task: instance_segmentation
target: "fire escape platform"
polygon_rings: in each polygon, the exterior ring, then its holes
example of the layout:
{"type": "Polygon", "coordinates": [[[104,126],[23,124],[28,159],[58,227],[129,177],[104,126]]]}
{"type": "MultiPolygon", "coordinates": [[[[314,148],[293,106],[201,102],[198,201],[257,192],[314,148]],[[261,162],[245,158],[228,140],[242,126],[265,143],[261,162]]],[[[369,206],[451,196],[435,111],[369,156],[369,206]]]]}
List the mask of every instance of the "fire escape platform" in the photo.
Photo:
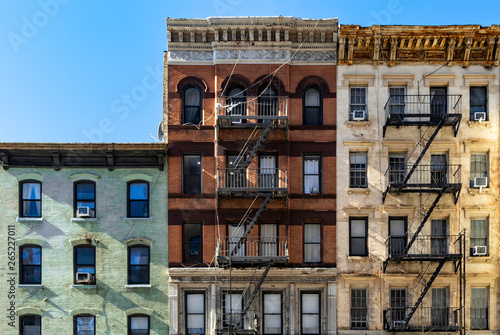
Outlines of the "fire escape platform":
{"type": "Polygon", "coordinates": [[[221,129],[232,129],[259,128],[263,128],[267,127],[269,123],[272,123],[272,127],[276,129],[286,129],[288,126],[288,116],[243,116],[223,115],[219,115],[217,119],[217,126],[221,129]]]}
{"type": "Polygon", "coordinates": [[[424,126],[437,126],[443,118],[443,126],[448,126],[455,127],[460,123],[462,116],[461,114],[409,114],[390,113],[387,118],[385,126],[393,126],[397,127],[410,126],[415,126],[419,127],[424,126]]]}
{"type": "Polygon", "coordinates": [[[218,188],[217,190],[219,197],[239,197],[244,198],[249,197],[254,198],[257,196],[267,196],[270,192],[272,198],[287,198],[287,188],[272,188],[274,189],[266,188],[233,188],[229,187],[227,188],[218,188]]]}

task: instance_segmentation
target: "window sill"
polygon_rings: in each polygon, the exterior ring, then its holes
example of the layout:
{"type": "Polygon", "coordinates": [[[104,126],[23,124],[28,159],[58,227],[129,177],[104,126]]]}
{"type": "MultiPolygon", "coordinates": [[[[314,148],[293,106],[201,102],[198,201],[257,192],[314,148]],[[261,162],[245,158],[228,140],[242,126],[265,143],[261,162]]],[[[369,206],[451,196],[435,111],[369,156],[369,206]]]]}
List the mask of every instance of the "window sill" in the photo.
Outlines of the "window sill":
{"type": "Polygon", "coordinates": [[[42,217],[17,217],[16,220],[16,222],[34,222],[32,223],[39,222],[43,222],[44,218],[42,217]]]}
{"type": "Polygon", "coordinates": [[[348,261],[370,261],[369,256],[349,256],[347,257],[348,261]]]}
{"type": "Polygon", "coordinates": [[[45,285],[39,284],[18,284],[17,287],[22,288],[42,288],[43,290],[44,286],[45,285]]]}
{"type": "Polygon", "coordinates": [[[475,196],[476,195],[491,195],[492,193],[491,189],[489,188],[484,188],[481,190],[481,194],[479,191],[481,189],[477,188],[469,188],[468,191],[469,195],[475,196]]]}
{"type": "Polygon", "coordinates": [[[96,223],[98,222],[98,218],[83,218],[79,217],[77,218],[72,218],[71,221],[74,222],[92,222],[96,223]]]}
{"type": "Polygon", "coordinates": [[[482,122],[476,121],[467,121],[468,126],[471,127],[484,127],[488,128],[493,126],[492,122],[490,121],[480,121],[482,122]]]}
{"type": "Polygon", "coordinates": [[[346,123],[349,128],[356,126],[361,127],[359,126],[369,127],[371,125],[371,121],[367,120],[365,121],[347,121],[347,123],[346,123]]]}
{"type": "Polygon", "coordinates": [[[349,188],[347,192],[349,194],[370,194],[370,189],[368,188],[349,188]]]}
{"type": "Polygon", "coordinates": [[[84,289],[97,289],[97,284],[91,284],[87,285],[81,284],[74,284],[69,286],[71,287],[69,288],[84,289]]]}
{"type": "Polygon", "coordinates": [[[128,284],[124,287],[129,288],[151,288],[151,284],[128,284]]]}
{"type": "Polygon", "coordinates": [[[470,263],[486,263],[491,262],[491,256],[487,255],[489,256],[468,256],[467,259],[470,263]]]}
{"type": "Polygon", "coordinates": [[[152,217],[142,217],[136,218],[126,217],[122,220],[125,221],[152,221],[152,217]]]}

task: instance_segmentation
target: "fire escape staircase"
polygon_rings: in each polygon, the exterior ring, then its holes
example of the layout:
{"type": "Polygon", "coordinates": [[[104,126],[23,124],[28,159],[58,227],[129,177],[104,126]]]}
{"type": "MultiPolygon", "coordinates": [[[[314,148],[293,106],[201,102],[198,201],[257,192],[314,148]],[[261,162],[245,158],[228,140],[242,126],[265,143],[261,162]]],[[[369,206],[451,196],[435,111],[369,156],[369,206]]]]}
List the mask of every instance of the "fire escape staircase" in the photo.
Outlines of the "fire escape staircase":
{"type": "Polygon", "coordinates": [[[249,137],[240,151],[234,163],[234,168],[244,170],[250,165],[252,161],[256,156],[259,150],[267,136],[272,128],[272,123],[267,123],[264,129],[256,143],[253,145],[249,143],[251,139],[256,133],[258,128],[255,127],[249,137]]]}

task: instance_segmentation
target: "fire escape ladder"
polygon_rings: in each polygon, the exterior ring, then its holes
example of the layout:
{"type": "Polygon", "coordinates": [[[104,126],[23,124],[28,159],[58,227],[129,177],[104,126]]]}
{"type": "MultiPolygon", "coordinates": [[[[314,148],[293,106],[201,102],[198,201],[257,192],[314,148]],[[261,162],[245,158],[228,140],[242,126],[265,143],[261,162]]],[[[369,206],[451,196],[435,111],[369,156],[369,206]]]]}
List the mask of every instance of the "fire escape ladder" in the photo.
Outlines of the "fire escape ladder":
{"type": "Polygon", "coordinates": [[[246,298],[245,304],[238,319],[234,325],[233,326],[234,329],[238,329],[238,328],[243,321],[244,317],[251,306],[253,300],[257,294],[269,271],[271,269],[272,263],[273,262],[269,261],[263,273],[251,294],[247,297],[246,298]]]}
{"type": "Polygon", "coordinates": [[[412,308],[406,317],[404,321],[403,329],[407,327],[413,315],[418,308],[426,294],[430,288],[433,282],[446,262],[446,258],[443,258],[440,262],[436,269],[427,283],[424,288],[421,294],[412,308]]]}
{"type": "MultiPolygon", "coordinates": [[[[421,152],[419,156],[406,176],[402,183],[401,189],[405,184],[406,184],[415,170],[433,141],[437,134],[444,124],[445,121],[444,116],[440,121],[433,133],[425,145],[421,152]]],[[[423,135],[422,137],[419,141],[419,143],[422,141],[423,135]]]]}
{"type": "MultiPolygon", "coordinates": [[[[272,123],[268,123],[264,129],[261,135],[256,143],[244,161],[241,165],[235,165],[239,168],[246,169],[250,164],[257,154],[257,153],[263,142],[267,136],[272,127],[272,123]]],[[[244,158],[244,154],[246,154],[246,152],[245,152],[242,157],[243,158],[244,158]]]]}
{"type": "Polygon", "coordinates": [[[411,239],[406,246],[403,252],[402,253],[403,255],[407,255],[411,247],[417,238],[419,234],[432,212],[443,195],[442,191],[437,194],[437,195],[434,201],[425,215],[420,224],[417,228],[411,239]]]}
{"type": "MultiPolygon", "coordinates": [[[[272,194],[270,193],[265,197],[263,202],[258,210],[254,216],[250,219],[249,220],[249,216],[244,217],[245,223],[248,224],[247,228],[234,247],[229,256],[232,257],[236,255],[241,247],[245,242],[250,232],[255,225],[258,219],[269,203],[272,194]]],[[[246,212],[249,213],[249,211],[246,212]]]]}

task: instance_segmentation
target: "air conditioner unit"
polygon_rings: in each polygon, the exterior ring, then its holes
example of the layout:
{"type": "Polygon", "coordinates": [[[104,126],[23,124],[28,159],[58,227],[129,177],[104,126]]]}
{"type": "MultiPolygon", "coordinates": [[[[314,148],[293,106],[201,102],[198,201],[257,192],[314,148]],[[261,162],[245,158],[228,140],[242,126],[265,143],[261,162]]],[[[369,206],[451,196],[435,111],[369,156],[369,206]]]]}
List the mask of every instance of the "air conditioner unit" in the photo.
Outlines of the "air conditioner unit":
{"type": "Polygon", "coordinates": [[[77,208],[77,216],[80,217],[90,217],[90,207],[86,206],[80,206],[78,207],[77,208]]]}
{"type": "Polygon", "coordinates": [[[92,274],[85,272],[77,272],[76,275],[76,283],[85,283],[90,284],[94,283],[94,277],[92,274]]]}
{"type": "Polygon", "coordinates": [[[488,183],[488,178],[486,177],[474,177],[473,182],[473,187],[476,188],[482,188],[487,187],[488,183]]]}
{"type": "Polygon", "coordinates": [[[474,121],[478,121],[480,122],[486,120],[486,112],[475,112],[473,115],[473,117],[474,121]]]}
{"type": "Polygon", "coordinates": [[[392,321],[392,326],[395,327],[402,327],[404,325],[405,321],[403,320],[399,320],[395,321],[392,321]]]}
{"type": "Polygon", "coordinates": [[[311,194],[319,194],[319,189],[317,188],[312,188],[311,190],[311,194]]]}
{"type": "Polygon", "coordinates": [[[364,121],[366,118],[366,112],[363,110],[354,110],[352,113],[352,119],[355,121],[364,121]]]}
{"type": "Polygon", "coordinates": [[[483,256],[487,255],[487,246],[475,246],[473,249],[473,256],[483,256]]]}

